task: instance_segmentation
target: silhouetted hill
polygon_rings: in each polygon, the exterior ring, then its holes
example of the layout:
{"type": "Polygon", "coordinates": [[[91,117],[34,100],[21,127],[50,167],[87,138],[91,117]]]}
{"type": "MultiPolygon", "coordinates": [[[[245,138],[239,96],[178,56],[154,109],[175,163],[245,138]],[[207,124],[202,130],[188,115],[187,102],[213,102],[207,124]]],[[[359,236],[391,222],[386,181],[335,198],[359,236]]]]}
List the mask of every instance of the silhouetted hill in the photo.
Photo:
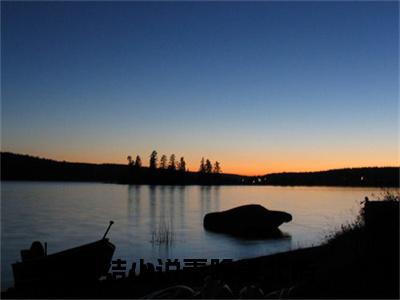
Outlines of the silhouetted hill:
{"type": "Polygon", "coordinates": [[[3,152],[1,155],[1,180],[27,180],[50,181],[100,181],[109,182],[123,180],[126,176],[128,170],[128,166],[113,164],[96,164],[63,162],[25,155],[3,152]]]}
{"type": "Polygon", "coordinates": [[[261,183],[269,185],[305,185],[310,186],[314,185],[335,186],[365,186],[388,187],[393,187],[400,186],[399,178],[400,178],[400,167],[369,167],[367,168],[352,168],[313,172],[304,172],[282,173],[268,174],[261,177],[261,183]]]}
{"type": "Polygon", "coordinates": [[[243,176],[228,174],[201,174],[197,172],[182,172],[173,170],[159,169],[152,170],[147,167],[136,168],[120,164],[98,164],[63,162],[26,155],[3,152],[1,154],[1,180],[53,181],[83,181],[106,182],[121,183],[146,184],[241,184],[243,176]]]}
{"type": "Polygon", "coordinates": [[[183,172],[165,169],[150,169],[146,167],[137,168],[119,164],[98,164],[65,162],[6,152],[1,152],[1,180],[53,181],[85,181],[142,184],[155,184],[186,185],[190,184],[219,185],[223,184],[238,185],[294,185],[345,186],[366,186],[387,187],[400,186],[399,181],[400,167],[379,167],[343,169],[314,172],[282,173],[269,174],[262,176],[243,176],[231,174],[207,174],[195,172],[183,172]]]}

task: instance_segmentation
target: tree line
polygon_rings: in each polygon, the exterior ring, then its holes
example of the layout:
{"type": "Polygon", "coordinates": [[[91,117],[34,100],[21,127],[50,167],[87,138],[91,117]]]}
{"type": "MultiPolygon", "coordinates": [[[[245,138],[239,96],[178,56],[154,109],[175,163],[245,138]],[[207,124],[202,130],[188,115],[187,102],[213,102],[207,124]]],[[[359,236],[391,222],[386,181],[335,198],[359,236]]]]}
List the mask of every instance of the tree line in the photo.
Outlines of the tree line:
{"type": "MultiPolygon", "coordinates": [[[[154,169],[169,170],[176,171],[185,172],[189,171],[186,166],[186,162],[183,156],[177,161],[175,154],[170,154],[169,160],[164,153],[158,161],[158,151],[153,150],[149,158],[149,169],[156,170],[154,169]]],[[[220,162],[216,161],[213,165],[210,160],[203,157],[201,160],[200,165],[198,172],[201,173],[213,173],[218,174],[222,173],[220,162]]],[[[138,154],[134,160],[132,156],[128,155],[127,158],[128,162],[128,166],[135,168],[142,168],[142,159],[138,154]]]]}

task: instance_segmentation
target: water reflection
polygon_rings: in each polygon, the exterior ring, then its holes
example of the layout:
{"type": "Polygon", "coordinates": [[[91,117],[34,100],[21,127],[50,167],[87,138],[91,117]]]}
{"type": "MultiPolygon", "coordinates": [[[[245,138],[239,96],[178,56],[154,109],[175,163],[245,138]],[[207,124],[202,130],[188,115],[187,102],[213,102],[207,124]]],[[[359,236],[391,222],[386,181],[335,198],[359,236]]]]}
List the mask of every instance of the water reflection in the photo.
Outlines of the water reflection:
{"type": "Polygon", "coordinates": [[[185,220],[185,203],[186,191],[186,187],[184,186],[179,186],[178,189],[179,189],[178,196],[178,201],[179,219],[180,225],[182,228],[186,225],[185,220]]]}
{"type": "MultiPolygon", "coordinates": [[[[159,186],[158,189],[159,194],[158,199],[159,199],[156,205],[159,204],[159,212],[160,210],[159,216],[159,220],[157,221],[161,222],[161,221],[165,222],[166,216],[166,209],[165,207],[168,200],[166,196],[166,187],[164,186],[159,186]]],[[[156,207],[155,209],[157,209],[156,207]]]]}
{"type": "Polygon", "coordinates": [[[159,230],[159,228],[165,226],[174,233],[179,232],[180,234],[176,238],[180,240],[185,240],[185,238],[193,238],[187,236],[187,231],[195,229],[203,231],[202,221],[205,214],[212,211],[220,211],[220,186],[203,186],[197,187],[154,185],[128,185],[127,190],[128,222],[132,225],[134,230],[146,231],[150,236],[159,230]],[[193,194],[193,190],[198,190],[198,195],[193,194]],[[145,218],[144,214],[149,216],[145,218]]]}
{"type": "Polygon", "coordinates": [[[213,200],[214,206],[213,210],[215,211],[219,211],[220,209],[220,186],[214,186],[213,189],[213,194],[214,192],[213,196],[214,202],[213,200]]]}
{"type": "MultiPolygon", "coordinates": [[[[185,239],[186,230],[195,229],[205,235],[209,235],[209,233],[203,229],[203,218],[207,213],[221,210],[221,187],[217,186],[202,186],[196,187],[198,193],[197,197],[193,197],[193,187],[179,186],[162,186],[150,185],[146,186],[136,185],[128,185],[128,218],[133,226],[142,232],[145,230],[149,236],[154,236],[155,233],[166,230],[175,235],[178,231],[181,235],[174,238],[185,239]],[[187,197],[187,189],[191,189],[190,197],[187,197]],[[145,218],[143,214],[147,214],[149,218],[145,218]]],[[[290,234],[283,232],[281,237],[290,238],[290,234]]]]}
{"type": "Polygon", "coordinates": [[[133,221],[134,226],[138,226],[140,221],[141,211],[141,192],[142,186],[140,185],[128,185],[128,208],[127,210],[128,220],[133,221]]]}
{"type": "MultiPolygon", "coordinates": [[[[174,218],[175,212],[175,200],[176,196],[175,195],[176,187],[174,186],[170,186],[166,187],[169,188],[169,198],[167,204],[168,202],[169,208],[169,212],[168,216],[170,224],[172,231],[174,228],[174,224],[175,216],[174,218]]],[[[167,216],[164,217],[167,218],[167,216]]],[[[182,217],[181,215],[180,217],[182,217]]],[[[178,192],[179,194],[179,191],[178,192]]]]}
{"type": "Polygon", "coordinates": [[[149,220],[150,232],[152,232],[155,230],[156,224],[156,211],[157,207],[156,190],[156,186],[150,185],[149,187],[148,185],[149,197],[149,220]]]}
{"type": "Polygon", "coordinates": [[[47,241],[50,246],[50,253],[64,250],[97,239],[104,231],[104,225],[111,219],[116,222],[109,234],[111,241],[117,246],[115,257],[132,261],[141,258],[151,262],[156,262],[158,258],[229,258],[236,259],[270,254],[287,250],[293,248],[319,244],[328,233],[339,229],[342,224],[352,222],[358,214],[359,202],[379,190],[362,188],[302,187],[223,186],[219,187],[207,186],[176,186],[120,185],[93,183],[48,183],[4,182],[2,186],[2,220],[1,259],[2,271],[2,283],[12,282],[11,263],[19,259],[19,251],[35,240],[47,241]],[[224,210],[250,203],[262,205],[272,210],[282,210],[293,214],[293,221],[280,226],[282,232],[290,234],[292,239],[268,240],[243,240],[225,235],[206,232],[203,227],[203,217],[208,212],[224,210]],[[151,243],[151,233],[163,220],[170,225],[176,237],[171,247],[153,247],[151,243]]]}
{"type": "Polygon", "coordinates": [[[220,191],[219,193],[220,187],[218,186],[201,186],[200,189],[200,201],[201,207],[199,211],[199,212],[202,217],[203,218],[206,213],[213,211],[219,211],[220,209],[220,191]]]}

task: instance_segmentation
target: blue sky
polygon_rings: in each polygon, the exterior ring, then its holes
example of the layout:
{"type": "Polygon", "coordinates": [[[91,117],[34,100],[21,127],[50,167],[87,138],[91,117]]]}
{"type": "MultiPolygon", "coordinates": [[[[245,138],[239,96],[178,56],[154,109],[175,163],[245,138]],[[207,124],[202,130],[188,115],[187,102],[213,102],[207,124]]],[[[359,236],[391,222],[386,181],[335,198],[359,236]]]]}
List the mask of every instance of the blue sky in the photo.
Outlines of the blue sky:
{"type": "Polygon", "coordinates": [[[95,162],[125,162],[127,154],[140,154],[145,160],[153,148],[163,153],[186,157],[192,170],[196,169],[202,155],[222,162],[223,171],[251,174],[288,170],[315,170],[327,168],[381,165],[398,165],[399,64],[398,59],[399,11],[398,2],[255,2],[251,3],[225,2],[150,2],[61,2],[2,2],[2,151],[11,151],[68,160],[95,162]]]}

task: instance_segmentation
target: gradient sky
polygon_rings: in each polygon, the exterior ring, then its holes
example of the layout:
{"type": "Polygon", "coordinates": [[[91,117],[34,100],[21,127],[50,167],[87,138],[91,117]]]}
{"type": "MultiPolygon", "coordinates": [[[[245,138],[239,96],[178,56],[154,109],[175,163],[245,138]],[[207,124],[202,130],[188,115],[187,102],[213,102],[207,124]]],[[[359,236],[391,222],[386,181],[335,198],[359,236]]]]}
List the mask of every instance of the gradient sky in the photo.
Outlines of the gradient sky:
{"type": "Polygon", "coordinates": [[[399,58],[399,2],[255,2],[251,3],[225,2],[201,3],[185,2],[151,3],[129,2],[49,2],[11,3],[1,2],[1,16],[2,150],[35,155],[61,160],[93,162],[126,162],[126,156],[140,154],[146,163],[151,150],[156,149],[161,154],[185,156],[191,170],[197,170],[202,156],[221,161],[223,171],[244,174],[262,174],[271,172],[315,170],[347,167],[399,165],[399,58]]]}

